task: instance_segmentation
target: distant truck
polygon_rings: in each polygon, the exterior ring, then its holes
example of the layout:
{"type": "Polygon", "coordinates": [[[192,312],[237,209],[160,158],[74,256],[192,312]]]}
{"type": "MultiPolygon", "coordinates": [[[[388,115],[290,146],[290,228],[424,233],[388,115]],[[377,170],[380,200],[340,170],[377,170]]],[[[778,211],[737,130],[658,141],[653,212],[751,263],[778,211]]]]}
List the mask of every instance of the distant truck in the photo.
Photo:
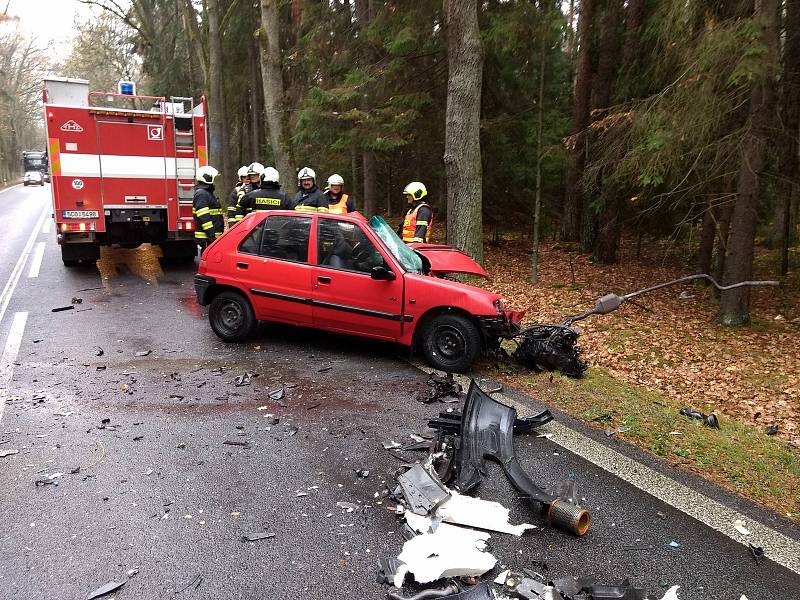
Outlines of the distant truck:
{"type": "Polygon", "coordinates": [[[27,150],[22,152],[23,162],[23,173],[34,172],[38,172],[41,174],[43,181],[50,181],[49,173],[48,158],[46,151],[35,151],[27,150]]]}
{"type": "Polygon", "coordinates": [[[121,81],[117,92],[89,92],[89,81],[54,77],[44,80],[43,98],[52,184],[54,214],[63,263],[67,266],[98,259],[103,244],[131,248],[147,243],[159,245],[166,259],[192,259],[196,253],[192,207],[194,177],[197,167],[207,165],[206,98],[195,104],[193,98],[136,96],[134,86],[121,81]]]}

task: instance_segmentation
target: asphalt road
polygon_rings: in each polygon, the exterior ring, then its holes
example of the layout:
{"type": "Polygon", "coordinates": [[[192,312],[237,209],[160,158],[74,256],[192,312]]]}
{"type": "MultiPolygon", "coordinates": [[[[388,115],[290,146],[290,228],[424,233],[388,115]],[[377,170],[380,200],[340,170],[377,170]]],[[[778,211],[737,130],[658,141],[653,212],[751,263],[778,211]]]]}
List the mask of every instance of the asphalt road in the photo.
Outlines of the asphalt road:
{"type": "MultiPolygon", "coordinates": [[[[63,268],[53,231],[34,233],[34,225],[50,200],[48,186],[0,192],[0,209],[13,223],[0,246],[0,286],[5,285],[26,245],[32,249],[0,323],[0,348],[13,349],[15,337],[21,340],[18,353],[9,364],[7,390],[0,389],[6,407],[0,423],[0,452],[19,450],[0,459],[0,599],[82,599],[105,582],[126,580],[129,569],[139,570],[114,597],[121,599],[206,598],[384,598],[389,587],[375,583],[376,560],[401,551],[400,524],[382,496],[402,462],[381,448],[384,440],[409,441],[444,405],[420,405],[414,398],[427,376],[402,359],[402,348],[287,327],[263,324],[250,344],[228,345],[215,338],[192,292],[193,265],[161,267],[155,248],[104,249],[97,267],[63,268]],[[29,277],[37,243],[46,244],[38,277],[29,277]],[[274,532],[273,538],[243,543],[243,534],[274,532]],[[249,385],[235,386],[235,378],[246,373],[258,374],[249,385]],[[362,508],[349,514],[336,502],[356,503],[362,508]],[[283,386],[286,395],[276,402],[268,393],[283,386]],[[35,485],[53,475],[58,484],[35,485]],[[69,305],[75,309],[53,313],[52,308],[69,305]]],[[[517,438],[517,454],[534,479],[546,484],[571,476],[593,517],[592,531],[580,540],[545,526],[520,538],[492,533],[491,548],[501,564],[541,571],[546,562],[549,576],[593,575],[606,584],[628,578],[660,599],[669,586],[680,585],[680,599],[800,598],[800,575],[767,559],[757,565],[744,546],[544,438],[517,438]]],[[[798,529],[709,485],[665,468],[616,440],[602,441],[798,540],[798,529]]],[[[478,493],[511,508],[512,522],[544,523],[512,490],[497,469],[478,493]]],[[[533,412],[540,402],[514,395],[533,412]]],[[[580,430],[580,425],[561,415],[559,421],[580,430]]]]}

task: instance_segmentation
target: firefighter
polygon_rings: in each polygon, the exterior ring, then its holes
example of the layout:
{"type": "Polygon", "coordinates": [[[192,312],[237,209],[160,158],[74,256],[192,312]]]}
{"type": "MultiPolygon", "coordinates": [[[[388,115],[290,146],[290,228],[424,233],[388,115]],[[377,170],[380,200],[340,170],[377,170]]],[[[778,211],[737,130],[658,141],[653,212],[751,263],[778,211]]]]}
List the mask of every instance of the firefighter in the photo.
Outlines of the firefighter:
{"type": "Polygon", "coordinates": [[[195,225],[195,239],[201,247],[205,247],[222,234],[223,230],[223,222],[222,211],[219,201],[214,194],[214,182],[219,173],[213,166],[202,166],[196,173],[196,183],[193,196],[193,213],[195,225]]]}
{"type": "Polygon", "coordinates": [[[244,189],[246,194],[259,188],[261,181],[261,174],[264,170],[264,166],[260,163],[254,162],[247,166],[247,173],[248,179],[247,184],[244,189]]]}
{"type": "Polygon", "coordinates": [[[328,208],[323,198],[323,193],[316,185],[316,175],[314,170],[309,167],[302,167],[297,176],[299,189],[294,198],[294,209],[299,211],[308,212],[327,212],[328,208]]]}
{"type": "Polygon", "coordinates": [[[248,183],[248,166],[243,166],[239,168],[238,173],[239,181],[229,196],[227,209],[228,217],[228,227],[232,226],[237,221],[236,217],[238,212],[238,204],[240,199],[246,192],[246,187],[248,183]]]}
{"type": "Polygon", "coordinates": [[[403,192],[408,202],[409,207],[402,224],[398,232],[405,243],[421,242],[428,243],[433,220],[433,211],[429,203],[423,200],[428,195],[425,185],[420,182],[411,182],[405,187],[403,192]]]}
{"type": "Polygon", "coordinates": [[[261,174],[261,183],[259,188],[244,195],[240,200],[238,205],[239,209],[236,216],[237,222],[241,220],[249,213],[258,210],[291,210],[293,205],[291,198],[282,190],[279,181],[279,173],[274,167],[266,167],[261,174]]]}
{"type": "Polygon", "coordinates": [[[328,212],[337,214],[352,212],[356,209],[352,196],[343,193],[344,180],[339,174],[333,174],[328,179],[328,186],[323,195],[323,201],[327,204],[328,212]]]}

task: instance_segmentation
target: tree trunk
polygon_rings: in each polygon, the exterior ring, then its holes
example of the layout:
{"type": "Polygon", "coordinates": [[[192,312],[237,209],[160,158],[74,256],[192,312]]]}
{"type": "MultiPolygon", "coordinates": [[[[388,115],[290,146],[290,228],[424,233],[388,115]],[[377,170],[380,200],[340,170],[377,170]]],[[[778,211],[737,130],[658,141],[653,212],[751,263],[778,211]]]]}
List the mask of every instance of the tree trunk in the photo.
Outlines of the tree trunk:
{"type": "Polygon", "coordinates": [[[209,89],[208,106],[209,114],[208,118],[209,126],[209,156],[211,163],[221,171],[221,181],[233,180],[234,176],[231,166],[229,147],[229,120],[226,114],[224,92],[222,66],[223,62],[221,38],[219,0],[206,0],[208,24],[209,68],[209,89]]]}
{"type": "Polygon", "coordinates": [[[571,136],[574,143],[573,155],[568,170],[564,201],[562,208],[560,231],[562,241],[577,241],[580,237],[580,228],[583,209],[583,196],[581,188],[581,181],[586,159],[588,138],[585,131],[588,125],[591,90],[591,70],[590,37],[593,18],[595,0],[582,0],[579,15],[577,36],[578,54],[574,93],[573,98],[571,136]]]}
{"type": "Polygon", "coordinates": [[[773,241],[780,249],[780,274],[784,277],[789,271],[789,248],[793,241],[794,225],[792,221],[792,200],[797,196],[800,183],[800,146],[799,142],[800,130],[800,0],[786,0],[785,24],[784,28],[785,34],[780,115],[783,128],[782,135],[781,150],[778,154],[778,172],[782,179],[777,187],[778,196],[775,209],[773,241]]]}
{"type": "Polygon", "coordinates": [[[637,60],[639,51],[642,31],[641,30],[645,16],[645,0],[629,0],[628,4],[626,20],[626,35],[623,48],[622,61],[625,70],[629,70],[637,60]]]}
{"type": "Polygon", "coordinates": [[[444,0],[444,7],[448,49],[448,77],[444,160],[447,178],[447,237],[448,243],[462,250],[479,263],[483,263],[482,230],[482,170],[480,148],[480,115],[483,53],[479,36],[477,0],[444,0]]]}
{"type": "Polygon", "coordinates": [[[250,76],[249,87],[249,107],[250,111],[249,136],[251,162],[257,160],[262,151],[260,142],[261,138],[260,134],[262,126],[261,121],[261,117],[263,109],[261,101],[261,96],[262,92],[257,85],[261,75],[258,65],[254,40],[248,37],[247,42],[248,60],[250,76]]]}
{"type": "Polygon", "coordinates": [[[265,112],[270,144],[278,171],[284,185],[288,186],[295,179],[284,102],[284,85],[281,67],[280,30],[280,19],[278,0],[261,0],[261,27],[257,33],[260,44],[260,58],[264,95],[265,112]]]}
{"type": "Polygon", "coordinates": [[[714,243],[716,231],[716,222],[714,213],[714,209],[711,202],[709,202],[703,214],[703,218],[699,246],[697,268],[697,273],[706,273],[710,274],[712,264],[714,243]]]}
{"type": "MultiPolygon", "coordinates": [[[[617,261],[617,248],[619,244],[620,230],[619,224],[621,209],[618,190],[607,189],[603,181],[603,170],[601,169],[596,186],[600,191],[600,207],[599,212],[589,206],[583,206],[581,229],[581,245],[584,251],[591,251],[598,262],[611,264],[617,261]]],[[[612,87],[616,77],[619,52],[619,44],[618,27],[621,20],[622,0],[606,0],[600,23],[597,72],[593,82],[594,92],[593,110],[598,111],[592,120],[602,119],[611,103],[612,87]]],[[[595,135],[587,133],[585,138],[592,139],[595,135]]]]}
{"type": "Polygon", "coordinates": [[[364,196],[363,201],[363,214],[369,218],[376,213],[378,189],[377,183],[376,162],[376,157],[374,151],[366,149],[363,153],[364,196]]]}
{"type": "MultiPolygon", "coordinates": [[[[723,281],[726,285],[752,279],[754,248],[760,193],[760,179],[766,165],[774,90],[778,51],[778,16],[781,0],[762,0],[757,8],[757,17],[762,27],[765,51],[761,57],[765,71],[752,82],[750,102],[750,122],[743,141],[737,184],[737,196],[731,223],[731,231],[725,265],[723,281]]],[[[721,292],[718,320],[723,324],[734,326],[749,323],[750,289],[745,286],[721,292]]]]}
{"type": "MultiPolygon", "coordinates": [[[[537,103],[537,135],[535,172],[536,185],[533,220],[530,282],[534,285],[538,283],[539,246],[541,201],[542,171],[542,145],[544,102],[544,91],[546,60],[546,31],[544,27],[539,33],[540,37],[539,76],[539,85],[537,103]]],[[[547,23],[547,13],[545,9],[540,16],[543,22],[547,23]]]]}

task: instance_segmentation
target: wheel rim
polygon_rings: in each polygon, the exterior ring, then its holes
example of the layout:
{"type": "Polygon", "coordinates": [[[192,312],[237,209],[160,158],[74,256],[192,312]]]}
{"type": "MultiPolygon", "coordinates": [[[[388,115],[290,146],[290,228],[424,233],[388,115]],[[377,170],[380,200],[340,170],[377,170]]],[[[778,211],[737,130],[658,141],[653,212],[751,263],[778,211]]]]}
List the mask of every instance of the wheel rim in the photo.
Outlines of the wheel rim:
{"type": "Polygon", "coordinates": [[[445,325],[437,328],[434,334],[433,345],[436,352],[445,359],[452,360],[456,360],[462,357],[466,353],[467,342],[462,332],[456,327],[445,325]]]}
{"type": "Polygon", "coordinates": [[[216,317],[217,324],[222,328],[233,333],[241,327],[245,319],[244,310],[240,303],[233,300],[226,300],[220,307],[216,317]]]}

